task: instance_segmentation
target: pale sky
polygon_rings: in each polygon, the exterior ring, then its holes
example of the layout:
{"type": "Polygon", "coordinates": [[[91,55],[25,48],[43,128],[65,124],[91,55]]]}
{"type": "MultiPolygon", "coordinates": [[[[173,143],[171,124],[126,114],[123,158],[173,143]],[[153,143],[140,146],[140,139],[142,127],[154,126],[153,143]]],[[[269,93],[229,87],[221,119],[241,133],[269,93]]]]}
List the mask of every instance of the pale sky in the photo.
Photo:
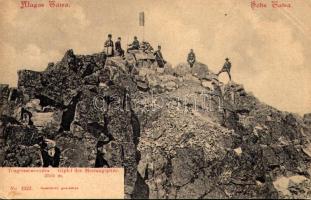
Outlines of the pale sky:
{"type": "MultiPolygon", "coordinates": [[[[307,0],[291,1],[286,0],[282,2],[291,2],[291,8],[272,9],[269,1],[260,1],[268,4],[268,8],[264,8],[252,10],[250,6],[250,0],[105,0],[58,0],[57,2],[70,2],[70,8],[34,8],[20,9],[20,1],[14,0],[0,0],[1,5],[0,10],[1,39],[0,56],[0,82],[16,86],[18,69],[44,70],[48,62],[56,62],[62,58],[67,49],[73,49],[76,54],[90,54],[102,51],[104,41],[108,33],[112,33],[114,39],[121,35],[124,48],[132,39],[135,34],[142,40],[142,28],[138,26],[138,13],[144,11],[146,16],[145,37],[155,47],[160,43],[165,59],[174,65],[186,61],[186,56],[190,48],[194,49],[198,61],[205,63],[213,71],[218,71],[224,63],[224,58],[229,57],[232,63],[232,75],[235,82],[243,84],[246,90],[252,93],[262,101],[279,109],[301,114],[311,112],[311,33],[311,1],[307,0]]],[[[33,0],[32,2],[48,3],[48,0],[33,0]]],[[[226,82],[228,77],[224,74],[219,78],[226,82]]]]}

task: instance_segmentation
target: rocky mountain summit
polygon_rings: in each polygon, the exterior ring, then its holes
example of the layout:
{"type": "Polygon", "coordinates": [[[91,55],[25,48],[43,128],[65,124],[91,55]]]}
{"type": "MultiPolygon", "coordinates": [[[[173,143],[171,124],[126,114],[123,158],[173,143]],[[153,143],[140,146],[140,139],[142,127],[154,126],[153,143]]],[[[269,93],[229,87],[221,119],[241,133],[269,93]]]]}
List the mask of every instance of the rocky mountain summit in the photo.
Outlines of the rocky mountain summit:
{"type": "Polygon", "coordinates": [[[37,153],[38,140],[42,136],[55,141],[61,152],[59,167],[94,167],[96,156],[96,143],[104,137],[110,137],[109,143],[105,144],[105,159],[110,167],[125,167],[125,198],[311,198],[311,115],[307,114],[303,117],[287,112],[283,112],[261,102],[250,93],[246,92],[243,86],[233,82],[221,83],[215,74],[203,63],[196,63],[192,68],[183,63],[173,67],[167,64],[164,68],[159,68],[152,59],[137,56],[139,52],[126,55],[125,60],[120,57],[108,57],[103,53],[88,55],[75,55],[72,50],[68,50],[62,60],[56,63],[49,63],[46,69],[41,72],[22,70],[18,72],[18,88],[11,88],[5,84],[0,85],[0,132],[1,136],[0,160],[1,166],[18,167],[40,167],[42,163],[37,153]]]}

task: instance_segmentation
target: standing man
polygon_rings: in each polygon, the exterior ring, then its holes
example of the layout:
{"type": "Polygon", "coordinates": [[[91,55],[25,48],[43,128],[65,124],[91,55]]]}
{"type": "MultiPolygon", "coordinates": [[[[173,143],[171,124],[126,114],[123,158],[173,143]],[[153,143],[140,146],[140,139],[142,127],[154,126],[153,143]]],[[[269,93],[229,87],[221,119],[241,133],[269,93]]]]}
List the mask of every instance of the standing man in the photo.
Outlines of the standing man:
{"type": "Polygon", "coordinates": [[[104,45],[106,54],[108,55],[106,56],[113,56],[113,49],[114,45],[112,39],[112,35],[110,34],[108,34],[108,39],[106,40],[104,45]]]}
{"type": "Polygon", "coordinates": [[[229,58],[224,59],[226,60],[222,68],[217,74],[217,76],[223,72],[227,72],[228,75],[231,82],[231,76],[230,72],[231,66],[231,61],[230,63],[229,58]]]}
{"type": "Polygon", "coordinates": [[[195,53],[194,55],[193,49],[190,49],[190,53],[188,54],[187,61],[189,64],[191,68],[192,68],[196,60],[195,53]]]}
{"type": "Polygon", "coordinates": [[[161,47],[159,44],[158,49],[158,50],[154,52],[155,58],[155,59],[157,62],[159,67],[162,68],[163,68],[166,63],[166,62],[163,58],[161,51],[161,47]]]}
{"type": "Polygon", "coordinates": [[[124,51],[121,46],[121,37],[118,37],[118,39],[115,43],[115,49],[119,56],[124,57],[124,51]]]}
{"type": "Polygon", "coordinates": [[[129,47],[127,50],[128,53],[130,50],[138,50],[140,46],[140,44],[136,36],[134,36],[134,41],[132,42],[133,43],[128,45],[129,47]]]}

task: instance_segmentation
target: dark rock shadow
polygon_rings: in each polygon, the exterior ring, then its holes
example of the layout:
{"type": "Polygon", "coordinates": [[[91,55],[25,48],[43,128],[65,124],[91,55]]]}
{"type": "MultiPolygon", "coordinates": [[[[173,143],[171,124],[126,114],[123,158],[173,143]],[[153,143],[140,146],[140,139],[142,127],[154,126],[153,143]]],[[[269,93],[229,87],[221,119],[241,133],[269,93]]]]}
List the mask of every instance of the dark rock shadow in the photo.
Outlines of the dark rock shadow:
{"type": "Polygon", "coordinates": [[[149,193],[150,191],[148,186],[145,182],[145,181],[137,171],[137,178],[135,183],[134,190],[131,196],[132,199],[149,199],[149,193]]]}

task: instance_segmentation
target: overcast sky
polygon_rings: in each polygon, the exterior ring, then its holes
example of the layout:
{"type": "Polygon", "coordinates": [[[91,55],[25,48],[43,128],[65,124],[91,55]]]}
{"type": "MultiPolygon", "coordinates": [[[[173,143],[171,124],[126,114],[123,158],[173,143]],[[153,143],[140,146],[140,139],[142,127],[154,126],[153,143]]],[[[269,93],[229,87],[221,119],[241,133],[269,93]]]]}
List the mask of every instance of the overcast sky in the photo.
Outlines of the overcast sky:
{"type": "MultiPolygon", "coordinates": [[[[290,1],[293,7],[280,9],[272,9],[269,1],[260,1],[268,4],[268,8],[251,10],[250,0],[200,0],[159,0],[155,1],[131,0],[61,0],[70,3],[70,8],[53,9],[49,8],[33,9],[20,9],[20,1],[14,0],[0,0],[1,5],[0,10],[1,39],[0,54],[0,82],[15,86],[17,81],[17,70],[24,69],[42,70],[46,67],[48,62],[54,62],[60,60],[67,49],[73,49],[76,54],[91,54],[103,50],[103,43],[108,33],[113,33],[113,40],[118,36],[122,36],[123,46],[131,41],[133,36],[137,35],[141,41],[142,33],[142,28],[138,26],[138,13],[143,10],[146,16],[145,37],[154,47],[161,43],[164,56],[173,65],[186,61],[186,56],[190,48],[194,49],[198,60],[208,65],[211,70],[218,71],[224,63],[224,58],[229,57],[232,63],[232,75],[234,81],[243,84],[247,91],[253,92],[260,100],[280,109],[301,114],[311,112],[311,40],[310,36],[311,16],[311,0],[290,1]]],[[[35,0],[31,2],[47,3],[47,0],[35,0]]],[[[220,79],[227,82],[227,77],[223,74],[220,79]]]]}

